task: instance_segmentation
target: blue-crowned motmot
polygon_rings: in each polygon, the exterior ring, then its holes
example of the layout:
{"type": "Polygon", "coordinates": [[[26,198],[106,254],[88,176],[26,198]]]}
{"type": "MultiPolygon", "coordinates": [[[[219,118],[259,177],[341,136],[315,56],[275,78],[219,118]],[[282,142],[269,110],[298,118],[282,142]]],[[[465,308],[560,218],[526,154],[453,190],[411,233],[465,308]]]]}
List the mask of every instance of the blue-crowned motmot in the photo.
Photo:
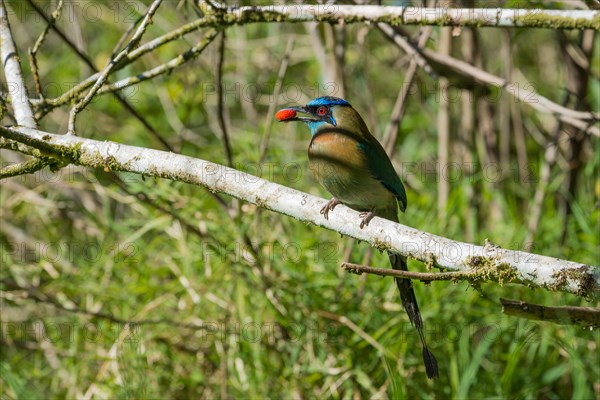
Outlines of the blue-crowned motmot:
{"type": "MultiPolygon", "coordinates": [[[[372,135],[361,117],[345,99],[327,96],[314,99],[304,107],[288,107],[277,112],[276,117],[280,122],[301,121],[309,127],[312,135],[308,151],[309,165],[316,179],[334,196],[321,210],[321,214],[327,219],[329,213],[340,203],[361,212],[361,229],[375,216],[398,222],[398,210],[404,212],[407,205],[407,199],[404,187],[383,147],[372,135]]],[[[437,361],[427,346],[423,330],[423,322],[417,303],[411,280],[396,277],[396,282],[400,292],[401,300],[411,322],[417,328],[423,348],[423,357],[428,378],[438,377],[437,361]]],[[[393,269],[407,270],[406,258],[393,253],[388,254],[393,269]]]]}

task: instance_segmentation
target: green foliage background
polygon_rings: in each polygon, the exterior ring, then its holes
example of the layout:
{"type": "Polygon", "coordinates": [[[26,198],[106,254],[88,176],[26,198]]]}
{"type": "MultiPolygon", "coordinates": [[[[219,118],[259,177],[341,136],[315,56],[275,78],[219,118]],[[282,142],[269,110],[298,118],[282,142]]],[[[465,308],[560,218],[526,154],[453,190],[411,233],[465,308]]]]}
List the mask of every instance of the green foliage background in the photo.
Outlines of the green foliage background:
{"type": "MultiPolygon", "coordinates": [[[[418,339],[400,305],[394,282],[389,278],[349,275],[338,268],[343,259],[386,267],[386,257],[328,231],[219,195],[225,206],[206,189],[161,179],[69,166],[61,170],[2,180],[0,196],[1,293],[2,319],[0,378],[2,398],[348,398],[561,398],[590,399],[600,397],[599,332],[503,316],[498,298],[503,297],[544,304],[597,306],[574,296],[513,285],[485,284],[479,292],[465,283],[438,282],[428,286],[415,282],[430,345],[440,362],[441,378],[433,382],[426,379],[418,339]]],[[[312,180],[305,157],[310,133],[302,126],[275,124],[268,112],[270,105],[302,104],[316,95],[334,94],[315,55],[315,43],[302,24],[253,24],[227,29],[223,70],[227,124],[236,168],[323,197],[329,196],[312,180]],[[295,40],[279,99],[271,97],[287,42],[295,40]],[[259,161],[261,138],[271,123],[270,142],[265,161],[259,161]]],[[[401,223],[457,240],[492,241],[506,248],[524,249],[530,205],[544,160],[545,142],[556,121],[520,102],[530,173],[523,176],[515,166],[515,144],[511,144],[509,168],[497,180],[487,175],[474,147],[469,149],[477,165],[472,175],[463,170],[451,182],[446,214],[437,214],[437,120],[439,97],[437,82],[420,71],[402,123],[394,161],[407,183],[409,205],[401,223]],[[467,189],[476,188],[475,205],[467,200],[467,189]],[[466,233],[468,224],[473,224],[472,238],[466,233]]],[[[217,114],[215,75],[219,43],[213,43],[201,56],[170,74],[124,91],[129,102],[179,153],[226,164],[217,114]]],[[[597,138],[588,140],[575,197],[569,198],[574,213],[566,220],[557,210],[567,169],[564,160],[554,165],[533,247],[537,253],[598,265],[599,192],[597,138]]],[[[346,28],[345,96],[362,115],[378,138],[382,136],[410,60],[373,28],[359,23],[346,28]]],[[[509,29],[511,62],[519,72],[518,90],[533,89],[559,103],[565,95],[566,70],[554,31],[509,29]]],[[[71,18],[63,16],[58,25],[102,68],[117,41],[145,7],[133,2],[79,2],[71,18]]],[[[78,118],[79,136],[162,149],[161,144],[109,94],[96,99],[78,118]]],[[[55,97],[92,72],[51,32],[38,58],[46,97],[55,97]]],[[[26,54],[45,25],[24,2],[10,2],[12,25],[30,89],[35,93],[26,54]]],[[[197,18],[189,2],[165,1],[144,37],[146,41],[197,18]]],[[[117,72],[112,81],[142,72],[183,52],[202,35],[194,33],[117,72]]],[[[508,60],[498,57],[498,29],[477,30],[484,70],[499,74],[508,60]]],[[[39,123],[48,132],[65,132],[68,107],[56,108],[39,123]]],[[[599,110],[597,42],[587,96],[594,110],[599,110]]],[[[457,142],[462,105],[451,102],[452,143],[457,142]]],[[[331,49],[332,28],[320,25],[318,31],[328,55],[331,49]]],[[[428,47],[436,49],[441,30],[434,28],[428,47]]],[[[15,154],[1,151],[2,163],[15,162],[15,154]]],[[[492,103],[515,100],[502,91],[492,103]]],[[[411,261],[412,270],[424,270],[422,264],[411,261]]],[[[576,41],[578,32],[566,32],[568,39],[576,41]]],[[[452,41],[460,49],[461,35],[452,41]]]]}

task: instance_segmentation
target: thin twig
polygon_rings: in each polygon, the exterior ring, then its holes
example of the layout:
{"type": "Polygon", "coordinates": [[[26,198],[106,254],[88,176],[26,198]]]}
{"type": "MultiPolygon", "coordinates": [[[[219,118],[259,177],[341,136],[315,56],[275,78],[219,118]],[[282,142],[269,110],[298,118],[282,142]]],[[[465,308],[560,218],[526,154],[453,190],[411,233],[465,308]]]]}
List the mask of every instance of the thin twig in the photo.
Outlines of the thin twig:
{"type": "Polygon", "coordinates": [[[377,28],[381,31],[393,42],[407,54],[412,57],[419,67],[434,79],[438,79],[437,75],[427,61],[422,55],[419,49],[419,46],[411,42],[409,38],[403,34],[401,30],[384,23],[378,23],[377,28]]]}
{"type": "Polygon", "coordinates": [[[579,325],[591,328],[596,328],[600,327],[600,308],[567,306],[556,307],[546,306],[501,298],[500,300],[505,314],[524,318],[532,320],[538,320],[551,322],[566,325],[579,325]]]}
{"type": "MultiPolygon", "coordinates": [[[[451,123],[451,104],[448,98],[449,79],[442,75],[439,80],[439,89],[440,94],[438,103],[439,103],[437,119],[438,141],[437,145],[439,165],[445,167],[449,165],[450,148],[449,150],[451,123]]],[[[450,186],[448,179],[443,178],[438,180],[437,185],[437,218],[442,221],[447,220],[446,215],[447,205],[449,196],[450,186]]],[[[443,26],[440,30],[440,37],[438,53],[443,55],[447,55],[451,54],[452,48],[452,28],[443,26]]]]}
{"type": "MultiPolygon", "coordinates": [[[[503,95],[498,104],[498,125],[499,147],[499,157],[501,170],[506,171],[510,169],[510,160],[511,156],[510,151],[511,138],[510,119],[510,98],[503,95]]],[[[500,31],[501,37],[500,49],[501,59],[503,59],[501,76],[507,80],[509,80],[512,74],[512,65],[511,38],[509,30],[505,28],[500,31]]]]}
{"type": "Polygon", "coordinates": [[[225,118],[225,102],[223,90],[223,71],[225,47],[225,31],[221,31],[221,38],[219,42],[217,67],[216,71],[217,91],[217,106],[218,120],[222,135],[225,153],[228,165],[229,167],[233,166],[233,160],[230,140],[225,118]]]}
{"type": "Polygon", "coordinates": [[[36,56],[44,41],[48,33],[51,28],[56,22],[56,20],[60,17],[64,2],[64,0],[59,0],[57,7],[51,15],[49,20],[45,28],[40,35],[36,41],[33,47],[29,51],[29,55],[30,63],[37,93],[40,98],[44,98],[43,93],[39,75],[39,70],[36,56]]]}
{"type": "Polygon", "coordinates": [[[215,11],[219,11],[226,7],[226,5],[221,3],[214,0],[199,0],[198,3],[205,3],[213,10],[209,10],[205,9],[205,12],[215,11]]]}
{"type": "Polygon", "coordinates": [[[123,45],[127,39],[135,29],[138,24],[143,20],[144,16],[140,15],[134,22],[123,34],[117,43],[114,47],[112,52],[111,53],[110,58],[113,59],[117,56],[123,45]]]}
{"type": "Polygon", "coordinates": [[[436,273],[426,273],[422,272],[398,270],[386,268],[380,268],[350,263],[343,263],[340,268],[356,274],[368,273],[383,276],[389,276],[405,278],[426,282],[439,281],[447,281],[470,280],[476,275],[476,271],[472,271],[468,270],[464,271],[440,272],[436,273]]]}
{"type": "Polygon", "coordinates": [[[344,75],[346,60],[346,36],[347,28],[346,24],[342,22],[342,23],[335,25],[330,25],[331,36],[333,51],[331,58],[331,62],[333,66],[336,79],[334,82],[339,85],[338,96],[339,97],[345,98],[347,91],[345,73],[344,75]]]}
{"type": "Polygon", "coordinates": [[[551,176],[552,169],[556,161],[558,150],[558,142],[562,132],[562,123],[558,120],[552,136],[552,137],[546,148],[544,155],[544,161],[540,169],[540,174],[538,183],[535,192],[533,200],[528,206],[527,235],[525,241],[526,244],[532,243],[536,235],[541,214],[543,203],[551,176]]]}
{"type": "MultiPolygon", "coordinates": [[[[411,58],[411,59],[405,75],[404,81],[399,92],[387,126],[383,138],[383,143],[385,143],[385,150],[391,158],[394,154],[396,149],[396,143],[400,129],[400,124],[406,110],[407,102],[418,66],[416,58],[411,58]]],[[[421,48],[426,44],[432,31],[432,27],[426,27],[422,29],[418,44],[421,48]]]]}
{"type": "MultiPolygon", "coordinates": [[[[476,103],[474,100],[475,92],[470,88],[461,89],[460,104],[460,127],[457,132],[456,149],[456,158],[465,165],[472,165],[477,156],[477,151],[472,151],[476,146],[475,130],[477,125],[474,109],[476,103]]],[[[481,193],[483,182],[473,179],[473,175],[479,173],[476,169],[464,171],[468,175],[467,182],[464,186],[464,192],[466,203],[466,207],[464,207],[465,233],[465,239],[468,241],[473,241],[476,235],[478,219],[477,217],[480,213],[481,206],[477,193],[481,193]]],[[[473,29],[464,29],[461,34],[461,52],[464,60],[473,64],[475,46],[474,42],[475,38],[473,29]]]]}
{"type": "Polygon", "coordinates": [[[74,51],[78,54],[78,55],[92,70],[97,71],[92,61],[66,36],[62,30],[53,23],[51,17],[47,16],[43,9],[33,0],[27,0],[29,4],[34,10],[37,14],[43,18],[51,29],[74,51]]]}
{"type": "Polygon", "coordinates": [[[104,85],[97,93],[98,95],[125,89],[126,88],[145,81],[170,72],[174,69],[182,65],[198,56],[212,41],[217,35],[219,31],[214,29],[210,29],[195,45],[182,54],[174,58],[169,61],[144,72],[120,80],[111,84],[104,85]]]}
{"type": "Polygon", "coordinates": [[[510,102],[510,108],[512,124],[512,129],[514,133],[518,167],[519,171],[519,182],[521,182],[527,187],[531,182],[529,174],[529,162],[528,158],[524,127],[521,108],[519,106],[516,102],[510,102]]]}
{"type": "Polygon", "coordinates": [[[0,169],[0,180],[5,178],[33,173],[42,169],[50,163],[52,162],[45,158],[35,158],[19,163],[10,165],[0,169]]]}
{"type": "Polygon", "coordinates": [[[132,49],[136,47],[145,32],[148,25],[152,23],[152,18],[155,13],[162,2],[162,0],[154,0],[154,1],[146,13],[144,19],[131,39],[129,43],[116,57],[111,59],[101,73],[99,77],[83,99],[78,102],[70,111],[68,125],[68,133],[73,134],[75,133],[75,122],[77,114],[83,110],[91,101],[96,94],[96,93],[104,84],[107,80],[110,74],[115,67],[132,49]]]}

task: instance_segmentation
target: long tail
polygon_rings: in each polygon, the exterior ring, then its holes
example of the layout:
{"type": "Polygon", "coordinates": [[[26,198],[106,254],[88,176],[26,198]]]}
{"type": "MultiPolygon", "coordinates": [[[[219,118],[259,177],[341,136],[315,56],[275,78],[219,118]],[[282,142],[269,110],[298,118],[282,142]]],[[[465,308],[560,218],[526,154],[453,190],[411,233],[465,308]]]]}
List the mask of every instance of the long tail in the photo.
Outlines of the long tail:
{"type": "MultiPolygon", "coordinates": [[[[428,348],[423,331],[423,321],[418,306],[415,294],[412,285],[411,279],[395,278],[400,294],[402,304],[408,315],[410,321],[416,328],[420,337],[423,349],[423,358],[428,378],[433,379],[439,376],[437,360],[428,348]]],[[[408,270],[405,258],[397,254],[389,253],[390,262],[393,269],[402,270],[408,270]]]]}

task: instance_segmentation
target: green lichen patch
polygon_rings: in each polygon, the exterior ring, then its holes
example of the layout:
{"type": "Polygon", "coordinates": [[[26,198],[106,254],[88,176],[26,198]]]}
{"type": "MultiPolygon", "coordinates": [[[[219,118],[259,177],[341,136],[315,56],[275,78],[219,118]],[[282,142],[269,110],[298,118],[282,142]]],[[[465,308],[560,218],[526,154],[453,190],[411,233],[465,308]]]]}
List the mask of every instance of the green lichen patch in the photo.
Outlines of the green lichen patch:
{"type": "Polygon", "coordinates": [[[444,14],[441,16],[435,21],[438,26],[459,26],[462,24],[457,24],[455,20],[450,16],[446,14],[444,14]]]}
{"type": "Polygon", "coordinates": [[[41,150],[34,148],[32,151],[31,155],[37,158],[42,158],[40,157],[44,156],[44,155],[41,150]]]}
{"type": "Polygon", "coordinates": [[[381,22],[386,23],[392,26],[397,26],[404,25],[405,23],[403,18],[399,16],[393,16],[385,17],[376,19],[376,22],[381,22]]]}
{"type": "Polygon", "coordinates": [[[81,151],[82,143],[75,143],[77,144],[61,146],[59,149],[60,155],[63,158],[67,158],[75,161],[80,159],[82,155],[81,151]]]}
{"type": "Polygon", "coordinates": [[[265,22],[286,22],[289,18],[285,15],[277,12],[269,11],[265,11],[245,10],[241,12],[226,13],[224,12],[218,12],[212,15],[208,15],[205,17],[207,26],[221,27],[235,25],[242,25],[250,23],[265,22]]]}
{"type": "Polygon", "coordinates": [[[105,172],[117,171],[122,170],[124,169],[116,159],[114,156],[109,156],[103,159],[104,169],[105,172]]]}
{"type": "MultiPolygon", "coordinates": [[[[82,154],[72,153],[73,160],[77,162],[78,164],[94,168],[105,168],[107,163],[104,158],[97,152],[93,154],[90,152],[86,152],[82,154]]],[[[115,168],[116,171],[120,169],[115,168]]]]}
{"type": "Polygon", "coordinates": [[[263,199],[261,197],[257,197],[255,201],[256,206],[257,206],[261,208],[267,208],[268,203],[263,199]]]}
{"type": "Polygon", "coordinates": [[[501,286],[506,282],[511,282],[521,280],[518,273],[509,263],[503,262],[499,262],[495,257],[473,256],[467,259],[467,265],[471,268],[472,274],[468,280],[476,289],[480,288],[481,283],[488,281],[495,281],[501,286]]]}
{"type": "Polygon", "coordinates": [[[591,20],[580,18],[576,19],[562,16],[552,16],[542,12],[533,12],[523,16],[518,16],[513,19],[516,26],[521,26],[556,29],[589,29],[600,30],[600,16],[596,16],[591,20]]]}
{"type": "Polygon", "coordinates": [[[592,293],[595,289],[595,281],[592,267],[583,264],[580,268],[568,269],[563,269],[556,272],[552,275],[555,283],[547,288],[551,290],[562,290],[574,282],[577,287],[577,295],[587,298],[592,297],[592,293]]]}
{"type": "Polygon", "coordinates": [[[380,239],[375,239],[372,245],[381,252],[388,251],[393,251],[393,249],[390,243],[386,241],[378,240],[380,239]]]}

